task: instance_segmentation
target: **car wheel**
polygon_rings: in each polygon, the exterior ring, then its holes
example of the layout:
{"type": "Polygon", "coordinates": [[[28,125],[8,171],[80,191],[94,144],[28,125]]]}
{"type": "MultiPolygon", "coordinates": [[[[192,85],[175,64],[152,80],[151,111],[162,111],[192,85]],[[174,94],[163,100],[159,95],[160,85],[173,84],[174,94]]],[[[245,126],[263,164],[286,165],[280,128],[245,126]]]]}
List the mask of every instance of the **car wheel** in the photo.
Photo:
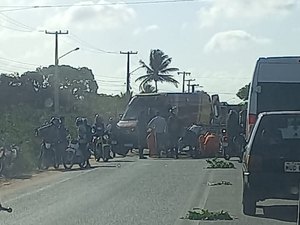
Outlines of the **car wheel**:
{"type": "Polygon", "coordinates": [[[242,202],[243,206],[243,213],[246,215],[252,216],[255,215],[256,211],[256,201],[255,196],[251,190],[250,188],[244,186],[243,189],[243,198],[242,202]]]}

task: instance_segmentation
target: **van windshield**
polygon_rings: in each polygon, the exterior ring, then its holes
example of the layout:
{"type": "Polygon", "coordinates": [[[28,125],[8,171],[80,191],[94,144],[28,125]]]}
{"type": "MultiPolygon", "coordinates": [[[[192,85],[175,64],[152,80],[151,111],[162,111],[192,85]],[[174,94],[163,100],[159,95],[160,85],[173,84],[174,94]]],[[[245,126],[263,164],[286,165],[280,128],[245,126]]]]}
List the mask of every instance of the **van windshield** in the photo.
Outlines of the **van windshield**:
{"type": "Polygon", "coordinates": [[[300,110],[300,101],[295,101],[295,97],[300,95],[300,83],[260,83],[257,85],[261,86],[261,93],[258,93],[257,103],[258,107],[258,113],[269,111],[292,110],[300,110]]]}

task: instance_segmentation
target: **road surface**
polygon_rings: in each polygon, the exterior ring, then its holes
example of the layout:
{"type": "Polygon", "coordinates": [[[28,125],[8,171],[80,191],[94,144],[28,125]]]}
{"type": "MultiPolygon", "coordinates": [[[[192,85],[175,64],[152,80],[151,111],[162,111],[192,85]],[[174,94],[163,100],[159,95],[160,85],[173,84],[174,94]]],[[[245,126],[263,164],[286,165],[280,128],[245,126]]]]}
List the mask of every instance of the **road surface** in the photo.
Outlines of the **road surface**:
{"type": "Polygon", "coordinates": [[[139,160],[134,156],[116,160],[108,163],[99,163],[97,167],[89,170],[77,170],[65,172],[56,172],[48,177],[43,175],[38,179],[20,181],[14,190],[8,187],[0,188],[0,197],[3,204],[13,208],[14,212],[10,214],[4,212],[0,214],[0,224],[11,225],[51,225],[55,224],[66,225],[77,225],[81,224],[90,225],[144,225],[154,225],[225,224],[244,224],[248,225],[259,224],[296,224],[296,216],[297,208],[295,202],[276,201],[262,202],[257,210],[257,217],[243,216],[241,208],[241,189],[242,185],[240,164],[234,162],[236,169],[206,169],[207,164],[204,159],[195,160],[189,159],[155,159],[139,160]],[[221,221],[209,222],[181,219],[192,207],[197,207],[212,210],[226,210],[235,218],[231,221],[221,221]],[[231,186],[208,186],[208,182],[218,182],[223,180],[231,182],[231,186]]]}

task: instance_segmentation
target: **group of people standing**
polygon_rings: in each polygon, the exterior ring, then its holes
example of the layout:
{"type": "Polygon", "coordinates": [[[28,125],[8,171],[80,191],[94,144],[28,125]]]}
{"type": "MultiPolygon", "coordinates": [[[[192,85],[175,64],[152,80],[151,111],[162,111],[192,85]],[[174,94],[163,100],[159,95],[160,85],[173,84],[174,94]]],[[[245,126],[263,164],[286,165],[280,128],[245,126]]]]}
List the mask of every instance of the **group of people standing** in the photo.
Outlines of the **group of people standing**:
{"type": "MultiPolygon", "coordinates": [[[[94,148],[93,140],[97,137],[102,136],[106,132],[111,132],[113,120],[114,119],[110,118],[108,123],[106,126],[103,119],[99,114],[96,114],[92,125],[89,124],[87,118],[83,117],[76,117],[75,124],[77,132],[77,136],[76,138],[79,144],[79,147],[86,160],[87,167],[90,167],[89,159],[91,154],[90,149],[94,148]]],[[[67,147],[70,137],[69,131],[65,125],[65,117],[52,117],[49,122],[45,122],[40,128],[36,129],[36,134],[42,138],[43,142],[52,144],[55,150],[56,160],[60,163],[62,162],[63,154],[67,147]]]]}
{"type": "Polygon", "coordinates": [[[144,159],[146,158],[143,153],[144,147],[146,144],[147,136],[151,131],[155,138],[155,144],[156,154],[160,155],[161,150],[168,150],[165,148],[170,148],[171,150],[177,148],[178,139],[181,135],[183,127],[181,122],[176,114],[176,108],[174,107],[169,109],[169,113],[166,119],[161,115],[160,111],[156,111],[154,117],[149,117],[146,110],[142,110],[139,115],[137,119],[138,138],[139,154],[140,159],[144,159]]]}

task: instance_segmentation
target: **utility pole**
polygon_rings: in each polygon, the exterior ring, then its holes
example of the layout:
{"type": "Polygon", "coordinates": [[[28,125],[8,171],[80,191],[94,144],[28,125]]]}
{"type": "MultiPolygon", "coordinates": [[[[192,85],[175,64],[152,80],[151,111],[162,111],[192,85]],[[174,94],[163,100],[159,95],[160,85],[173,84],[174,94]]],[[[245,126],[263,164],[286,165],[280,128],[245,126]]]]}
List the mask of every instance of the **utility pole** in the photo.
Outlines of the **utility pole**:
{"type": "Polygon", "coordinates": [[[126,54],[127,56],[127,71],[126,86],[126,92],[129,96],[130,90],[130,55],[132,54],[136,54],[139,52],[135,51],[137,52],[130,51],[124,52],[120,51],[120,54],[126,54]]]}
{"type": "Polygon", "coordinates": [[[190,75],[191,73],[190,72],[182,71],[183,72],[178,72],[178,75],[183,75],[182,90],[183,94],[185,91],[185,80],[186,82],[185,77],[186,75],[190,75]]]}
{"type": "Polygon", "coordinates": [[[184,81],[188,82],[187,87],[188,85],[188,93],[190,93],[190,89],[191,83],[190,85],[191,81],[195,81],[195,79],[188,79],[184,81]]]}
{"type": "Polygon", "coordinates": [[[58,66],[59,62],[58,53],[58,35],[63,34],[68,34],[68,31],[64,32],[60,31],[51,32],[45,31],[46,34],[50,34],[55,35],[55,64],[54,81],[54,110],[56,115],[60,114],[59,113],[59,83],[58,66]]]}
{"type": "Polygon", "coordinates": [[[199,84],[193,84],[189,86],[193,87],[192,88],[192,93],[196,92],[195,91],[195,87],[199,87],[199,84]]]}

